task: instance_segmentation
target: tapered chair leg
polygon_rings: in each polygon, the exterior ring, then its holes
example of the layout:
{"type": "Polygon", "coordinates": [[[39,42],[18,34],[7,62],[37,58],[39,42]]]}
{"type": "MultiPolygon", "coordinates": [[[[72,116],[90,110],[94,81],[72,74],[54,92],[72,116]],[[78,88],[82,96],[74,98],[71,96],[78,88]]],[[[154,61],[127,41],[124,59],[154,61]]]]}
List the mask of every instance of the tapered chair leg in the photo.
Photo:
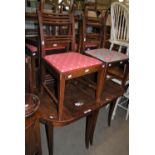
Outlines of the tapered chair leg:
{"type": "Polygon", "coordinates": [[[48,124],[45,124],[45,128],[47,137],[47,141],[48,145],[49,155],[53,155],[53,126],[48,124]]]}

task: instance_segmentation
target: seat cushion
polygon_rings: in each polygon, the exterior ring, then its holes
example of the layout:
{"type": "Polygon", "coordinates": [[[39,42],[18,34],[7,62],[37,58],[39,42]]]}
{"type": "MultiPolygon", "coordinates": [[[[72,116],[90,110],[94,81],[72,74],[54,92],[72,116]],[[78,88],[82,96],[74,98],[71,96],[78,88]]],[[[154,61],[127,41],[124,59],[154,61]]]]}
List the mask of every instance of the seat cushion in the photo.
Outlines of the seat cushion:
{"type": "Polygon", "coordinates": [[[85,53],[96,58],[97,58],[102,61],[105,62],[109,63],[119,61],[127,60],[129,58],[126,54],[120,53],[116,51],[110,51],[109,49],[101,48],[100,49],[90,50],[85,51],[85,53]]]}
{"type": "Polygon", "coordinates": [[[31,52],[37,52],[37,47],[29,44],[25,44],[26,48],[31,52]]]}
{"type": "Polygon", "coordinates": [[[45,56],[44,59],[49,65],[57,70],[57,71],[62,72],[66,72],[75,70],[80,69],[82,69],[88,67],[102,64],[102,62],[94,58],[88,57],[90,56],[83,55],[79,53],[73,52],[68,52],[66,53],[54,54],[45,56]]]}

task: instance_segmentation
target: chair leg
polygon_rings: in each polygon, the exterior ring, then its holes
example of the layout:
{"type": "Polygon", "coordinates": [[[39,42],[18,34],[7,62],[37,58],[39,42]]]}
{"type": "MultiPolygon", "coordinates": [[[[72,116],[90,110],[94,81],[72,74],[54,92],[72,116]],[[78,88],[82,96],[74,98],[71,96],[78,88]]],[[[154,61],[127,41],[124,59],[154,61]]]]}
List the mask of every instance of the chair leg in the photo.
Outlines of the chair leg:
{"type": "Polygon", "coordinates": [[[64,100],[65,86],[65,77],[62,75],[60,75],[59,83],[58,90],[58,97],[59,95],[58,100],[58,110],[59,120],[61,120],[62,119],[63,111],[64,100]]]}
{"type": "Polygon", "coordinates": [[[129,55],[129,47],[127,47],[127,50],[126,55],[129,55]]]}
{"type": "Polygon", "coordinates": [[[48,124],[45,124],[45,128],[47,137],[47,141],[48,145],[49,155],[53,155],[53,126],[48,124]]]}
{"type": "Polygon", "coordinates": [[[115,117],[118,104],[120,102],[121,98],[120,96],[116,101],[116,103],[113,111],[111,120],[114,120],[114,116],[115,117]]]}
{"type": "Polygon", "coordinates": [[[114,45],[112,42],[110,46],[110,50],[111,52],[114,45]]]}
{"type": "Polygon", "coordinates": [[[125,118],[127,121],[129,114],[129,104],[127,110],[126,114],[126,118],[125,118]]]}
{"type": "Polygon", "coordinates": [[[116,100],[115,100],[111,102],[110,105],[108,117],[108,126],[112,125],[111,124],[111,119],[114,108],[116,104],[116,100]]]}
{"type": "Polygon", "coordinates": [[[122,49],[122,46],[120,46],[118,52],[120,53],[122,49]]]}

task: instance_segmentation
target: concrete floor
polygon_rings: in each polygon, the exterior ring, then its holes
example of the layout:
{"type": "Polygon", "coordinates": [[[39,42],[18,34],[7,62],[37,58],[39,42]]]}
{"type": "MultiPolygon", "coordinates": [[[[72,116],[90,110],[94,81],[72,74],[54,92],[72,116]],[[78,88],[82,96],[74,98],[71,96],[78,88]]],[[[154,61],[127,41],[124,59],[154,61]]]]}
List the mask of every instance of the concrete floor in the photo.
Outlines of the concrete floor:
{"type": "MultiPolygon", "coordinates": [[[[111,127],[108,127],[107,123],[107,119],[108,109],[104,108],[103,107],[100,111],[94,136],[94,144],[88,149],[85,148],[85,118],[82,119],[70,125],[60,128],[55,128],[54,131],[54,155],[128,155],[129,153],[129,121],[125,119],[125,113],[122,109],[118,109],[116,115],[115,119],[111,122],[111,127]]],[[[48,155],[47,143],[46,141],[45,130],[43,125],[41,125],[41,129],[42,147],[43,155],[48,155]]]]}

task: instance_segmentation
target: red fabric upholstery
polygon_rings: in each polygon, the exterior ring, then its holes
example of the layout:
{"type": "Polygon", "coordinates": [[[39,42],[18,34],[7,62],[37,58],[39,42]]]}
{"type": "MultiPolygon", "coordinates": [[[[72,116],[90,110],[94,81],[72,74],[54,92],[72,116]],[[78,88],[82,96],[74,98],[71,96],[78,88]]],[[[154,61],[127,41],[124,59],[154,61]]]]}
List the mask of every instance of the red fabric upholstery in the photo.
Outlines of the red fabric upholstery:
{"type": "Polygon", "coordinates": [[[37,47],[29,44],[24,45],[27,47],[29,51],[33,52],[37,52],[37,47]]]}
{"type": "Polygon", "coordinates": [[[44,57],[45,61],[51,66],[58,70],[60,72],[65,72],[72,71],[77,69],[81,69],[92,66],[102,64],[102,62],[94,58],[88,57],[90,56],[83,55],[79,53],[73,52],[66,52],[68,53],[64,53],[58,54],[48,55],[44,57]]]}

